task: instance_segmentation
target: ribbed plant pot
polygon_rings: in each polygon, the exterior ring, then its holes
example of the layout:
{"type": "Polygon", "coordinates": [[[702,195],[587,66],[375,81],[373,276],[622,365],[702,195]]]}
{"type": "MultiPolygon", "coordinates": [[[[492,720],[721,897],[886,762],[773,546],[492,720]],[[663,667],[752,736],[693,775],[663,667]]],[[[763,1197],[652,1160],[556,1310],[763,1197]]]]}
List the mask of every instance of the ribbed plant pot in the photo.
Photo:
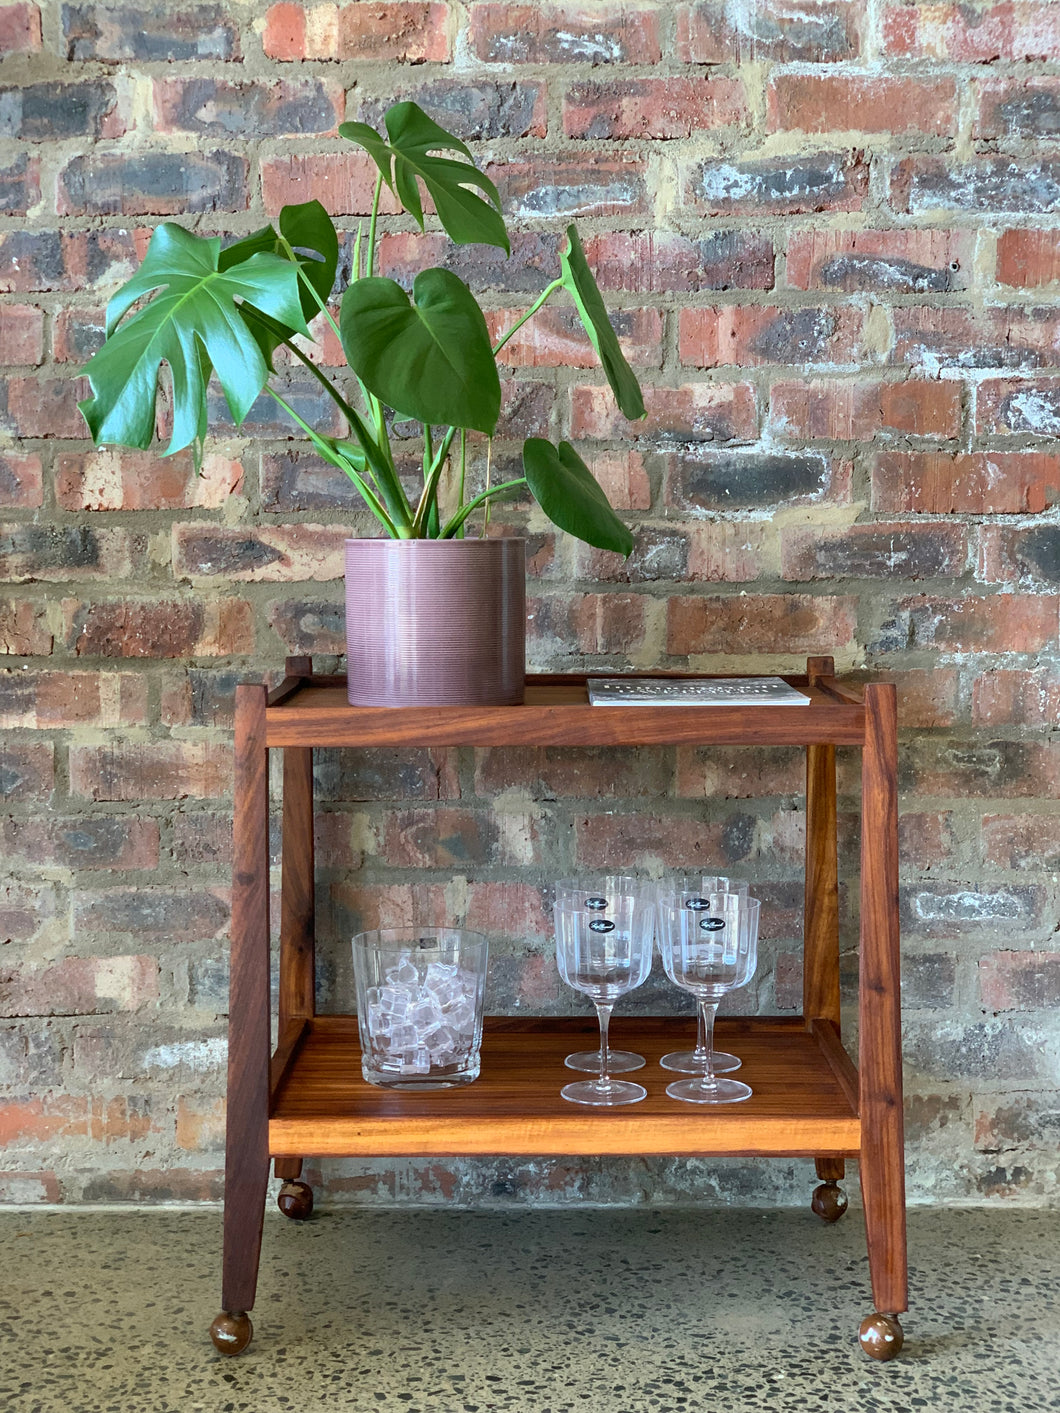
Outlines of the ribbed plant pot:
{"type": "Polygon", "coordinates": [[[517,538],[449,540],[346,540],[346,622],[348,700],[354,706],[516,705],[523,701],[525,670],[525,541],[517,538]]]}

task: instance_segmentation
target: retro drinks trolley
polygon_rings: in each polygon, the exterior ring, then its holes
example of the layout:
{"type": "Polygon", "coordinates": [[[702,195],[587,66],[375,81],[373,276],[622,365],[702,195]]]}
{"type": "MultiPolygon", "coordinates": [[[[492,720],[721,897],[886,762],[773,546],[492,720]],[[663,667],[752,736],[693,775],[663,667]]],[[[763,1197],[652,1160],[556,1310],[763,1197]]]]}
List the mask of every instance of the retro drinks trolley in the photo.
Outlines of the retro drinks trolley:
{"type": "Polygon", "coordinates": [[[861,694],[836,683],[832,659],[815,656],[791,683],[811,696],[810,706],[589,707],[584,677],[530,677],[521,707],[351,708],[342,678],[313,676],[309,658],[288,658],[286,679],[270,694],[255,684],[237,687],[228,1092],[222,1303],[210,1333],[219,1351],[235,1355],[249,1344],[270,1160],[283,1183],[278,1204],[290,1218],[309,1216],[313,1193],[299,1177],[306,1156],[603,1155],[813,1156],[819,1181],[810,1206],[826,1222],[845,1211],[844,1159],[859,1160],[874,1310],[861,1322],[860,1344],[874,1359],[890,1359],[902,1346],[899,1315],[907,1306],[899,977],[896,697],[893,685],[869,683],[861,694]],[[687,1037],[688,1018],[620,1018],[612,1024],[615,1042],[646,1054],[647,1100],[615,1111],[584,1109],[561,1100],[563,1058],[595,1021],[560,1018],[497,1018],[486,1021],[480,1079],[466,1088],[411,1093],[377,1088],[363,1082],[355,1017],[314,1014],[313,747],[638,746],[662,744],[805,747],[807,763],[803,1016],[720,1020],[717,1042],[741,1055],[752,1099],[706,1111],[668,1099],[658,1058],[687,1037]],[[840,1010],[835,747],[854,746],[862,751],[859,1019],[859,1064],[855,1068],[840,1042],[840,1010]],[[270,1057],[268,753],[283,749],[281,929],[277,1045],[270,1057]]]}

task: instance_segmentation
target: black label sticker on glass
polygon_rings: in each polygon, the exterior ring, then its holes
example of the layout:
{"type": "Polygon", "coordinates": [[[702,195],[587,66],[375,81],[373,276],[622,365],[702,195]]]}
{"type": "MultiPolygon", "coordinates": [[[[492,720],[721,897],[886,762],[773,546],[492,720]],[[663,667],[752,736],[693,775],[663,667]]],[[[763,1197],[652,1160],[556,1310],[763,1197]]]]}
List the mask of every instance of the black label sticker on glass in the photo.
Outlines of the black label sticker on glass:
{"type": "Polygon", "coordinates": [[[686,900],[685,905],[686,909],[696,911],[706,911],[709,907],[709,901],[701,897],[696,897],[686,900]]]}
{"type": "Polygon", "coordinates": [[[615,922],[601,918],[597,918],[590,921],[589,926],[590,930],[599,933],[609,933],[615,929],[615,922]]]}
{"type": "Polygon", "coordinates": [[[719,917],[709,916],[700,919],[699,925],[702,930],[713,932],[719,931],[725,928],[725,920],[719,917]]]}
{"type": "Polygon", "coordinates": [[[596,911],[605,909],[608,904],[607,898],[596,896],[591,896],[585,900],[585,908],[596,911]]]}

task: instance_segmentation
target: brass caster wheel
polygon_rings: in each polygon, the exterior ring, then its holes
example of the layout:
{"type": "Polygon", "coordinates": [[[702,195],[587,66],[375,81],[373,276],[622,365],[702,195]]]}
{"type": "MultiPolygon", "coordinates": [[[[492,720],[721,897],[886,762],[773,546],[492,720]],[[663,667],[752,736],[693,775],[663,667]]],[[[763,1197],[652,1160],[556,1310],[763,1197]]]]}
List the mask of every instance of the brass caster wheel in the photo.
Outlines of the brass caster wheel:
{"type": "Polygon", "coordinates": [[[827,1181],[822,1183],[814,1190],[811,1201],[811,1210],[825,1222],[833,1223],[839,1220],[848,1208],[848,1197],[835,1181],[827,1181]]]}
{"type": "Polygon", "coordinates": [[[904,1334],[897,1316],[875,1313],[862,1320],[859,1331],[859,1339],[862,1350],[871,1358],[883,1362],[892,1359],[901,1351],[904,1340],[904,1334]]]}
{"type": "Polygon", "coordinates": [[[284,1180],[277,1198],[277,1205],[284,1216],[292,1220],[305,1221],[311,1216],[313,1209],[313,1193],[311,1187],[302,1180],[284,1180]]]}
{"type": "Polygon", "coordinates": [[[235,1356],[242,1352],[249,1344],[252,1338],[253,1328],[250,1318],[245,1312],[221,1311],[213,1321],[210,1328],[210,1335],[216,1349],[224,1356],[235,1356]]]}

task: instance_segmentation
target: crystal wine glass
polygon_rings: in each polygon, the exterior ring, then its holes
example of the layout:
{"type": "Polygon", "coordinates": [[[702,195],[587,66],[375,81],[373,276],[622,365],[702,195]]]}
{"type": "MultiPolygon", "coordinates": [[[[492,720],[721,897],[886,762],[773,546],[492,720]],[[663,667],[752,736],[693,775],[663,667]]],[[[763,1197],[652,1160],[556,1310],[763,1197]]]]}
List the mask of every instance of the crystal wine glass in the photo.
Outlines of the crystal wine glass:
{"type": "Polygon", "coordinates": [[[756,965],[759,901],[729,893],[710,894],[707,908],[689,908],[681,894],[664,894],[659,900],[660,937],[665,971],[674,983],[696,996],[703,1019],[708,1060],[705,1074],[669,1084],[666,1091],[671,1097],[695,1103],[733,1103],[751,1098],[752,1090],[747,1084],[717,1075],[712,1064],[714,1022],[719,1002],[728,991],[748,981],[756,965]]]}
{"type": "MultiPolygon", "coordinates": [[[[689,875],[665,881],[659,892],[682,892],[688,901],[698,898],[705,900],[713,893],[733,893],[747,898],[749,886],[747,882],[723,876],[689,875]]],[[[694,1049],[667,1053],[659,1061],[662,1068],[681,1073],[702,1074],[707,1072],[707,1056],[704,1024],[701,1012],[697,1006],[697,1037],[694,1049]]],[[[712,1059],[715,1074],[727,1073],[740,1069],[742,1061],[734,1054],[714,1050],[712,1059]]]]}
{"type": "MultiPolygon", "coordinates": [[[[616,901],[626,897],[636,897],[653,908],[654,902],[654,886],[642,879],[627,875],[613,875],[584,880],[561,880],[554,885],[555,902],[565,907],[582,908],[598,919],[606,920],[615,918],[614,908],[624,906],[616,901]]],[[[609,1049],[609,1071],[613,1074],[631,1072],[643,1067],[646,1062],[642,1055],[631,1051],[609,1049]]],[[[565,1065],[573,1070],[595,1074],[600,1074],[600,1050],[594,1049],[572,1053],[565,1058],[565,1065]]]]}
{"type": "Polygon", "coordinates": [[[651,968],[655,911],[648,895],[616,895],[608,915],[581,907],[557,902],[554,909],[558,968],[565,983],[588,995],[595,1004],[600,1028],[599,1073],[596,1079],[572,1082],[562,1087],[561,1096],[572,1102],[597,1106],[611,1106],[636,1102],[645,1098],[647,1091],[641,1084],[612,1078],[607,1028],[616,999],[645,982],[651,968]]]}

